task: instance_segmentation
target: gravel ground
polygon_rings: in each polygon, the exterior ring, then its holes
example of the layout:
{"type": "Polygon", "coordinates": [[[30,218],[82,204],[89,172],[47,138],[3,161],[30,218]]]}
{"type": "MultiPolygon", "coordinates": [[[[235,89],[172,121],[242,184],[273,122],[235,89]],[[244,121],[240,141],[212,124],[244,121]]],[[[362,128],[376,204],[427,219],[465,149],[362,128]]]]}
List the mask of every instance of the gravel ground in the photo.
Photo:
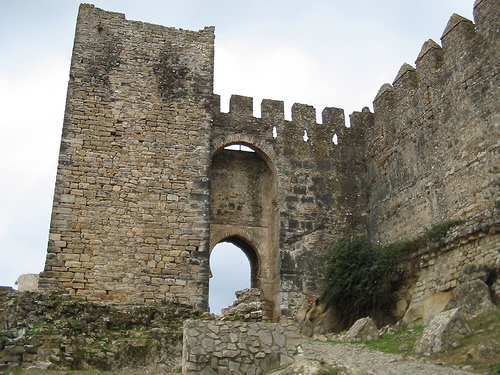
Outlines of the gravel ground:
{"type": "Polygon", "coordinates": [[[416,375],[448,375],[473,374],[469,372],[424,362],[413,358],[406,358],[401,355],[383,353],[352,344],[336,344],[314,341],[307,341],[302,345],[303,353],[303,358],[307,360],[320,360],[334,364],[336,368],[343,369],[347,374],[358,375],[403,375],[407,374],[416,375]]]}

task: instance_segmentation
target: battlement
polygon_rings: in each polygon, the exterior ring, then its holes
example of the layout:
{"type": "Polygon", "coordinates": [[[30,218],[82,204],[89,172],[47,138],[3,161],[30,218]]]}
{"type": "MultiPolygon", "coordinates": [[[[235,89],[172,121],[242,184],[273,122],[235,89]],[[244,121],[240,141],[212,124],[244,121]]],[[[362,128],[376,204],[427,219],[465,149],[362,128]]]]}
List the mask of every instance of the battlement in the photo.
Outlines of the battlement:
{"type": "Polygon", "coordinates": [[[485,54],[478,52],[483,50],[490,54],[494,49],[488,45],[496,43],[495,39],[491,39],[491,30],[498,29],[499,17],[493,16],[499,14],[498,2],[494,0],[482,0],[476,2],[474,6],[474,17],[477,24],[457,14],[452,15],[443,32],[441,39],[441,45],[432,40],[427,40],[423,45],[415,63],[415,67],[405,63],[400,68],[392,84],[386,83],[382,85],[373,102],[375,115],[379,120],[379,126],[371,140],[384,139],[389,143],[398,138],[397,134],[411,124],[405,121],[397,121],[394,114],[403,111],[421,112],[423,117],[427,106],[436,100],[453,85],[462,80],[464,74],[472,75],[474,71],[478,69],[477,59],[488,60],[485,54]]]}
{"type": "Polygon", "coordinates": [[[204,29],[198,31],[188,30],[180,28],[168,27],[141,21],[132,20],[128,20],[124,13],[108,11],[97,7],[93,4],[86,3],[82,3],[79,8],[79,12],[78,16],[85,22],[92,20],[94,21],[99,20],[117,22],[124,22],[150,28],[153,28],[159,31],[166,32],[164,31],[170,32],[175,31],[180,32],[191,33],[193,34],[202,32],[214,35],[215,27],[211,26],[205,26],[204,29]]]}
{"type": "Polygon", "coordinates": [[[416,226],[462,216],[471,217],[471,212],[475,212],[475,220],[489,216],[492,204],[488,199],[469,201],[462,192],[468,181],[483,181],[468,189],[467,196],[481,195],[480,191],[491,191],[490,183],[486,177],[471,166],[479,162],[494,165],[498,146],[498,136],[494,130],[498,121],[498,78],[494,67],[500,63],[498,52],[499,46],[498,32],[500,19],[500,5],[497,0],[479,0],[474,5],[474,22],[457,14],[451,16],[443,31],[440,44],[428,39],[423,45],[414,66],[405,63],[401,66],[392,84],[383,84],[374,100],[374,127],[367,132],[368,156],[373,171],[372,180],[372,212],[384,212],[373,221],[381,224],[377,229],[383,238],[397,238],[403,235],[409,236],[416,226]],[[424,217],[428,222],[418,224],[418,217],[424,217]],[[401,220],[405,211],[409,214],[405,220],[401,220]],[[427,181],[427,186],[421,186],[421,181],[427,181]],[[412,224],[405,228],[405,221],[412,224]]]}
{"type": "Polygon", "coordinates": [[[216,110],[216,116],[229,118],[239,122],[243,121],[256,128],[269,127],[274,128],[274,139],[283,134],[294,139],[301,139],[305,142],[325,141],[336,145],[355,134],[359,137],[359,129],[366,125],[359,115],[372,115],[367,107],[363,108],[362,112],[355,112],[350,115],[350,126],[346,126],[346,121],[343,109],[332,107],[325,107],[321,113],[322,123],[317,122],[317,109],[310,105],[299,103],[294,103],[291,108],[291,120],[285,120],[285,106],[283,101],[267,99],[261,101],[261,117],[255,116],[253,98],[239,95],[232,95],[230,99],[229,112],[221,112],[220,95],[214,95],[214,103],[216,110]]]}

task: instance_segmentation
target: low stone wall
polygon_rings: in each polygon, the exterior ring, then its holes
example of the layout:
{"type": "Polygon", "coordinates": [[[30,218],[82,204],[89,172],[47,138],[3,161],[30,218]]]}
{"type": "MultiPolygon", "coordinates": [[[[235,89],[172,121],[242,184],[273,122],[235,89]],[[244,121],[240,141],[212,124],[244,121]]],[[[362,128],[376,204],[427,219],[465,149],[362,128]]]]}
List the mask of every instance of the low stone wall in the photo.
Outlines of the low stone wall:
{"type": "Polygon", "coordinates": [[[202,375],[217,374],[221,375],[228,374],[239,374],[254,375],[263,374],[274,368],[288,365],[294,362],[293,358],[298,352],[302,339],[298,336],[298,324],[259,323],[189,320],[184,323],[183,354],[183,374],[189,375],[198,374],[202,375]]]}

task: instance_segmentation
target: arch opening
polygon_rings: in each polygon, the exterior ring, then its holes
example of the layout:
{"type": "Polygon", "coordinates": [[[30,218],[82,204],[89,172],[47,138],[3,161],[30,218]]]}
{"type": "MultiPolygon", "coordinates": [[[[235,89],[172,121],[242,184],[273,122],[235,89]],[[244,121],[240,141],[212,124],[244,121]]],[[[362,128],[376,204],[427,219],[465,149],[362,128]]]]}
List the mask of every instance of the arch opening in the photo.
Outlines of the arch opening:
{"type": "MultiPolygon", "coordinates": [[[[240,248],[247,257],[251,267],[250,287],[260,288],[262,300],[266,302],[266,319],[277,319],[279,312],[274,306],[279,306],[278,299],[279,273],[277,268],[279,263],[278,238],[278,229],[279,225],[276,212],[277,176],[274,164],[267,153],[257,144],[247,137],[234,135],[227,138],[223,141],[216,143],[212,154],[211,175],[210,234],[211,248],[222,241],[230,242],[240,248]],[[246,146],[254,152],[244,151],[242,146],[246,146]],[[229,147],[233,145],[237,148],[229,147]]],[[[213,286],[209,284],[209,294],[213,286]]],[[[211,310],[213,304],[209,303],[211,310]]]]}
{"type": "Polygon", "coordinates": [[[211,276],[209,284],[209,303],[210,311],[217,314],[221,314],[221,309],[230,306],[235,300],[235,292],[242,289],[258,287],[258,257],[256,251],[244,240],[236,236],[232,236],[218,243],[213,249],[210,256],[210,274],[211,276]]]}

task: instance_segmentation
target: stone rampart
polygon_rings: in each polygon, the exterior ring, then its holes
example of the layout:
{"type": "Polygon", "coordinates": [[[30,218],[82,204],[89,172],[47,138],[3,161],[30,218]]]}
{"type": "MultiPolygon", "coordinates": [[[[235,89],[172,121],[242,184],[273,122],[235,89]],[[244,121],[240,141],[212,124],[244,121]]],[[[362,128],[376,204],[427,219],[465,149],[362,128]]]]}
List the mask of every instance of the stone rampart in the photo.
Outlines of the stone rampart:
{"type": "MultiPolygon", "coordinates": [[[[451,219],[463,219],[466,233],[483,233],[485,237],[475,242],[474,263],[485,253],[495,257],[493,230],[500,221],[500,129],[499,78],[496,67],[500,65],[498,26],[499,6],[496,0],[477,0],[474,6],[475,23],[453,14],[443,34],[441,45],[427,40],[414,67],[404,63],[392,85],[384,84],[374,101],[374,114],[366,108],[350,116],[350,127],[345,126],[344,110],[331,107],[322,112],[322,124],[316,123],[316,111],[311,105],[293,104],[291,121],[285,120],[283,101],[263,100],[261,117],[253,116],[253,98],[233,95],[228,113],[220,112],[219,97],[213,93],[214,29],[188,31],[126,20],[123,14],[107,12],[86,4],[81,5],[76,29],[46,263],[39,285],[44,290],[59,288],[89,301],[108,301],[139,304],[172,301],[189,304],[205,311],[208,307],[209,259],[212,247],[224,240],[241,247],[251,262],[253,287],[261,289],[267,320],[292,317],[307,295],[313,299],[321,296],[322,258],[332,243],[346,236],[366,236],[382,243],[415,236],[426,227],[451,219]],[[253,153],[225,149],[234,144],[251,147],[253,153]]],[[[454,275],[468,258],[469,250],[451,244],[436,255],[424,254],[420,278],[410,295],[420,298],[429,291],[453,288],[454,275]],[[449,273],[434,281],[432,259],[449,259],[449,273]]]]}
{"type": "Polygon", "coordinates": [[[0,371],[8,372],[18,368],[47,369],[64,371],[97,369],[103,371],[138,371],[150,373],[161,373],[178,370],[181,362],[182,346],[182,329],[183,321],[197,316],[196,311],[190,306],[169,303],[141,305],[107,304],[81,301],[67,294],[18,292],[8,288],[0,288],[0,371]]]}
{"type": "Polygon", "coordinates": [[[275,368],[288,365],[294,362],[293,358],[298,352],[302,340],[298,333],[298,326],[294,324],[283,325],[275,323],[255,323],[189,320],[184,323],[183,355],[183,374],[190,375],[198,374],[202,375],[215,374],[244,374],[253,375],[264,374],[275,368]]]}
{"type": "Polygon", "coordinates": [[[304,293],[318,294],[320,259],[331,243],[352,232],[365,235],[366,223],[361,213],[367,202],[364,173],[364,146],[363,129],[371,124],[374,116],[367,110],[351,115],[351,128],[346,128],[343,109],[327,108],[323,111],[323,124],[316,123],[316,111],[314,107],[297,103],[292,106],[292,121],[284,120],[284,102],[265,99],[262,103],[262,114],[260,118],[253,116],[253,98],[232,95],[228,114],[215,111],[212,132],[212,158],[211,247],[221,240],[235,236],[243,239],[253,246],[260,262],[259,285],[265,298],[274,304],[275,316],[290,316],[302,300],[304,293]],[[239,153],[223,149],[230,144],[243,144],[254,149],[256,153],[239,153]],[[337,134],[336,142],[332,139],[337,134]]]}
{"type": "Polygon", "coordinates": [[[496,68],[500,63],[498,31],[499,23],[500,6],[496,0],[484,0],[475,2],[474,9],[475,24],[454,13],[445,29],[440,44],[430,40],[425,42],[416,61],[416,69],[404,63],[392,85],[384,84],[374,101],[374,127],[367,129],[367,166],[370,192],[369,213],[370,234],[372,239],[386,241],[412,237],[424,228],[451,219],[464,219],[471,228],[483,222],[500,221],[500,152],[500,83],[496,68]]]}
{"type": "Polygon", "coordinates": [[[87,4],[82,4],[78,16],[59,159],[46,265],[40,279],[41,289],[62,288],[71,294],[89,300],[110,300],[125,303],[152,303],[165,300],[191,304],[203,310],[208,308],[208,242],[209,220],[210,116],[209,111],[213,87],[213,52],[214,28],[189,31],[126,20],[123,14],[104,11],[87,4]]]}

